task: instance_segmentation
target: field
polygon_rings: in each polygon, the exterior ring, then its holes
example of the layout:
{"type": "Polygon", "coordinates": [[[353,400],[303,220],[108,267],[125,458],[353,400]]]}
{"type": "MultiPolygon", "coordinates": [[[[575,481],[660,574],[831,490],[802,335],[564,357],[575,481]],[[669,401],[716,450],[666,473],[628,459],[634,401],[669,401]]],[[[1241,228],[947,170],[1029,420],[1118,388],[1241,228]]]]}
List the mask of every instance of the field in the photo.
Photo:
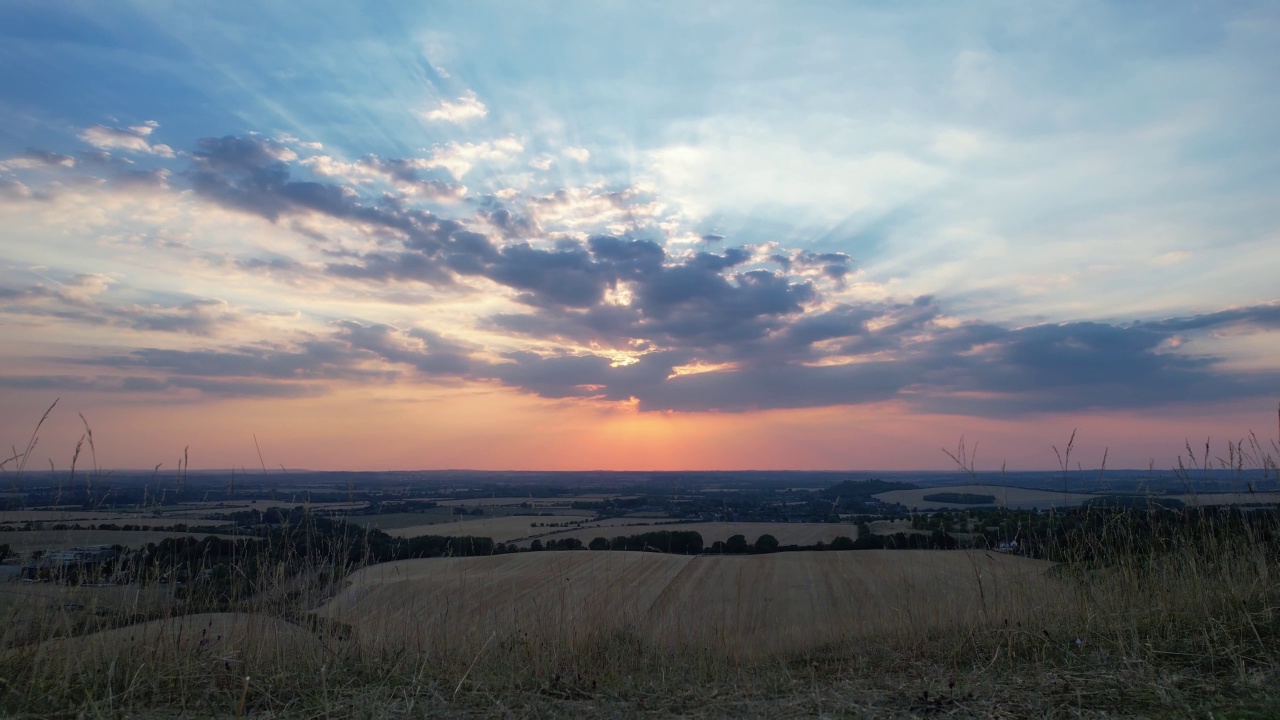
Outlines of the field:
{"type": "MultiPolygon", "coordinates": [[[[995,496],[995,505],[976,505],[968,507],[1005,507],[1015,509],[1038,508],[1042,509],[1074,507],[1090,500],[1099,498],[1101,494],[1071,493],[994,485],[975,484],[891,491],[874,496],[884,502],[899,503],[908,508],[930,510],[947,507],[967,507],[960,504],[926,501],[925,496],[943,493],[959,493],[995,496]]],[[[1176,500],[1188,505],[1280,505],[1280,492],[1259,492],[1255,493],[1193,493],[1152,496],[1156,498],[1176,500]]]]}
{"type": "Polygon", "coordinates": [[[952,503],[931,502],[924,500],[924,496],[942,493],[960,493],[980,495],[990,495],[996,497],[995,506],[1022,509],[1037,507],[1048,510],[1053,507],[1073,507],[1098,496],[1085,493],[1069,493],[992,485],[961,485],[953,486],[892,491],[878,494],[876,498],[888,503],[899,503],[908,508],[916,508],[922,510],[930,510],[945,507],[962,507],[952,503]]]}
{"type": "Polygon", "coordinates": [[[290,658],[320,654],[323,650],[322,640],[312,632],[294,623],[259,613],[203,613],[149,621],[126,627],[109,629],[88,635],[53,638],[23,649],[22,661],[39,667],[53,665],[72,672],[89,671],[101,665],[129,657],[145,659],[162,667],[180,668],[185,665],[205,674],[228,671],[247,663],[255,665],[288,662],[290,658]]]}
{"type": "Polygon", "coordinates": [[[558,528],[532,527],[532,523],[561,522],[590,519],[590,516],[578,515],[560,515],[552,517],[544,517],[524,515],[470,518],[458,521],[416,525],[384,529],[385,532],[398,537],[412,537],[424,535],[437,535],[489,537],[496,542],[501,543],[556,531],[558,528]]]}
{"type": "Polygon", "coordinates": [[[826,643],[869,637],[905,625],[916,634],[975,622],[984,612],[1013,621],[1029,620],[1037,610],[1036,598],[1048,592],[1047,563],[1004,555],[908,551],[808,552],[738,557],[688,556],[608,551],[527,553],[489,557],[402,561],[368,568],[349,578],[349,586],[316,613],[356,628],[360,635],[420,647],[474,649],[492,635],[497,641],[516,637],[551,643],[577,643],[628,628],[646,639],[674,647],[716,647],[753,655],[810,650],[826,643]],[[974,581],[975,573],[985,577],[985,599],[974,581]]]}
{"type": "Polygon", "coordinates": [[[162,614],[173,607],[172,588],[168,585],[143,588],[136,586],[77,587],[47,583],[20,583],[8,582],[0,585],[0,639],[5,647],[38,636],[52,626],[64,626],[70,622],[81,622],[125,616],[152,616],[162,614]]]}
{"type": "Polygon", "coordinates": [[[612,551],[564,551],[398,561],[360,568],[331,585],[281,579],[279,586],[213,610],[195,599],[178,603],[165,588],[12,585],[0,598],[8,624],[0,654],[0,675],[12,690],[1,702],[19,716],[75,715],[122,716],[159,708],[176,717],[504,716],[885,717],[1009,717],[1206,716],[1205,708],[1245,708],[1238,718],[1273,717],[1280,678],[1280,594],[1275,554],[1248,538],[1213,533],[1192,544],[1166,548],[1156,562],[1144,557],[1103,566],[1062,565],[984,551],[885,551],[805,552],[747,556],[687,556],[612,551]]]}
{"type": "MultiPolygon", "coordinates": [[[[0,584],[0,711],[5,717],[671,717],[1202,717],[1247,719],[1280,715],[1280,517],[1263,510],[1240,512],[1161,511],[1168,526],[1151,525],[1155,512],[1091,508],[1073,513],[997,513],[986,531],[1020,533],[1019,554],[979,550],[865,550],[698,556],[614,551],[564,550],[391,561],[401,544],[332,528],[318,518],[274,534],[269,548],[239,555],[201,548],[182,574],[158,553],[155,574],[123,575],[121,586],[8,581],[0,584]]],[[[332,503],[308,507],[399,537],[468,534],[520,545],[570,537],[583,541],[664,530],[699,532],[707,545],[741,534],[750,544],[767,532],[784,544],[808,545],[859,534],[854,523],[676,522],[636,515],[598,520],[568,503],[606,495],[527,500],[515,491],[480,500],[458,500],[419,512],[342,516],[367,504],[332,503]],[[483,507],[483,515],[455,514],[454,506],[483,507]]],[[[260,500],[108,512],[56,509],[5,512],[0,527],[15,528],[28,522],[135,525],[202,524],[198,516],[281,504],[260,500]]],[[[0,531],[15,552],[103,544],[137,546],[176,534],[149,529],[128,532],[85,530],[0,531]]],[[[923,495],[938,492],[990,494],[1014,508],[1075,504],[1096,496],[973,485],[894,492],[880,497],[924,509],[923,495]]],[[[1276,493],[1198,495],[1189,504],[1273,501],[1276,493]]],[[[912,533],[914,519],[882,517],[869,523],[873,534],[912,533]]]]}
{"type": "Polygon", "coordinates": [[[127,547],[136,547],[150,543],[157,543],[164,538],[177,537],[188,537],[203,538],[212,535],[225,538],[234,536],[215,533],[188,533],[148,530],[122,531],[98,530],[41,530],[39,531],[16,531],[0,532],[0,543],[8,543],[13,551],[26,553],[35,550],[50,550],[99,545],[121,545],[127,547]]]}
{"type": "MultiPolygon", "coordinates": [[[[851,524],[837,523],[779,523],[757,522],[698,522],[686,523],[660,519],[649,520],[622,518],[608,523],[594,524],[572,529],[532,529],[543,532],[538,537],[543,540],[551,539],[576,538],[586,544],[596,537],[612,538],[620,535],[624,536],[664,530],[681,531],[696,531],[702,535],[705,547],[717,541],[724,541],[734,535],[743,534],[749,543],[753,543],[763,534],[773,534],[782,545],[812,545],[818,542],[829,543],[838,536],[857,538],[857,527],[851,524]]],[[[521,544],[529,545],[530,540],[521,544]]]]}
{"type": "Polygon", "coordinates": [[[1190,506],[1199,505],[1203,506],[1214,505],[1280,505],[1280,492],[1259,492],[1255,493],[1206,493],[1177,495],[1172,496],[1190,506]]]}
{"type": "Polygon", "coordinates": [[[570,509],[571,504],[575,502],[598,502],[605,499],[624,497],[619,495],[598,493],[582,495],[549,497],[520,497],[516,496],[479,498],[453,499],[446,498],[436,500],[440,505],[448,507],[456,506],[475,507],[521,507],[532,510],[541,511],[547,511],[557,509],[570,509]]]}

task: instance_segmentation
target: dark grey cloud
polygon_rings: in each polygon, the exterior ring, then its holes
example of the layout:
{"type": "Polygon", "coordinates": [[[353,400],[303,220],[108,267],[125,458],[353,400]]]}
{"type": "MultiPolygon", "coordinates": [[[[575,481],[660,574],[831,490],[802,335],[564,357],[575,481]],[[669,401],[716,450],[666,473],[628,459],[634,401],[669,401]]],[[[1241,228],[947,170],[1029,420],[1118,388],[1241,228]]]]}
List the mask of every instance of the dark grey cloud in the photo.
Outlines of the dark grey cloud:
{"type": "Polygon", "coordinates": [[[240,346],[222,350],[207,349],[181,350],[158,348],[143,348],[123,354],[73,362],[124,369],[157,371],[174,375],[207,378],[266,378],[276,380],[320,380],[343,379],[370,381],[391,378],[385,372],[361,369],[360,364],[374,356],[348,344],[328,339],[313,339],[293,345],[266,343],[240,346]]]}
{"type": "Polygon", "coordinates": [[[398,372],[367,365],[383,359],[383,353],[366,350],[343,325],[328,337],[313,337],[294,344],[263,343],[220,349],[177,350],[164,348],[143,348],[124,353],[94,358],[49,358],[54,363],[104,368],[124,375],[87,377],[77,376],[0,376],[0,385],[33,389],[139,392],[160,393],[178,389],[193,390],[210,397],[296,397],[323,395],[335,381],[370,383],[390,382],[399,376],[398,372]]]}
{"type": "Polygon", "coordinates": [[[25,168],[39,167],[54,168],[68,168],[76,166],[76,160],[72,156],[41,149],[28,148],[21,153],[2,162],[10,167],[25,168]]]}
{"type": "Polygon", "coordinates": [[[0,386],[16,389],[60,392],[142,393],[161,394],[184,390],[195,390],[204,396],[219,398],[289,398],[313,396],[323,393],[323,387],[314,384],[284,383],[248,379],[234,380],[219,380],[183,377],[159,378],[128,376],[20,375],[0,376],[0,386]]]}
{"type": "Polygon", "coordinates": [[[816,268],[821,270],[822,274],[836,281],[842,281],[852,271],[853,257],[843,253],[814,253],[807,251],[798,251],[790,255],[777,253],[770,256],[770,260],[782,267],[786,271],[790,271],[794,268],[805,269],[816,268]]]}
{"type": "Polygon", "coordinates": [[[198,336],[211,336],[245,321],[243,314],[217,299],[195,299],[175,304],[116,304],[99,299],[97,292],[77,292],[93,281],[92,276],[76,276],[71,278],[59,290],[40,285],[19,288],[0,286],[0,310],[11,314],[58,319],[87,325],[126,328],[136,330],[187,334],[198,336]]]}
{"type": "Polygon", "coordinates": [[[599,303],[612,280],[609,267],[594,262],[588,252],[582,248],[548,251],[533,248],[526,244],[515,244],[502,248],[493,260],[481,269],[481,275],[522,292],[520,299],[527,304],[549,306],[588,307],[599,303]]]}
{"type": "Polygon", "coordinates": [[[112,188],[125,189],[160,190],[168,187],[169,170],[161,168],[155,168],[146,170],[127,170],[116,173],[108,179],[108,183],[112,188]]]}
{"type": "MultiPolygon", "coordinates": [[[[636,397],[642,410],[742,410],[815,406],[899,399],[922,410],[996,416],[1092,409],[1143,409],[1183,402],[1226,402],[1272,396],[1280,385],[1280,372],[1228,370],[1217,357],[1181,355],[1166,346],[1177,333],[1193,330],[1207,331],[1242,324],[1274,329],[1277,319],[1275,304],[1132,325],[1082,322],[1011,328],[989,323],[939,324],[937,302],[927,297],[908,304],[847,305],[797,317],[765,339],[716,347],[692,345],[644,356],[635,365],[613,368],[608,357],[512,353],[489,376],[547,397],[581,397],[620,400],[636,397]],[[694,359],[707,363],[727,363],[730,369],[678,375],[671,370],[694,359]]],[[[503,327],[532,334],[566,334],[565,329],[541,314],[496,318],[503,327]]]]}
{"type": "Polygon", "coordinates": [[[1134,323],[1145,329],[1161,332],[1182,332],[1206,329],[1216,327],[1243,326],[1270,329],[1280,329],[1280,302],[1229,309],[1190,317],[1172,318],[1146,323],[1134,323]]]}
{"type": "Polygon", "coordinates": [[[355,280],[368,280],[381,282],[394,281],[417,281],[433,284],[448,284],[453,280],[447,269],[423,253],[412,251],[406,252],[373,252],[362,255],[356,261],[331,263],[325,266],[327,273],[336,277],[355,280]]]}
{"type": "Polygon", "coordinates": [[[422,177],[420,163],[411,160],[379,157],[373,154],[358,161],[360,165],[372,171],[390,177],[394,183],[410,188],[414,193],[430,199],[458,199],[465,191],[465,187],[438,177],[422,177]]]}
{"type": "Polygon", "coordinates": [[[413,329],[405,332],[386,324],[364,324],[353,321],[338,322],[337,339],[352,348],[371,353],[388,361],[411,365],[421,372],[430,375],[465,376],[472,368],[473,362],[470,356],[474,348],[448,339],[432,331],[421,329],[413,329]]]}
{"type": "Polygon", "coordinates": [[[628,400],[633,397],[643,398],[661,386],[673,367],[686,361],[687,357],[682,352],[666,351],[642,356],[638,362],[614,367],[611,359],[593,355],[556,354],[544,356],[529,352],[514,352],[504,356],[505,362],[494,363],[478,370],[483,375],[549,398],[596,398],[606,400],[628,400]]]}
{"type": "Polygon", "coordinates": [[[0,375],[0,387],[27,390],[45,390],[63,392],[81,391],[86,392],[119,392],[127,389],[124,382],[127,378],[103,376],[57,375],[0,375]]]}
{"type": "Polygon", "coordinates": [[[495,229],[506,239],[519,239],[526,240],[540,233],[537,223],[527,216],[512,211],[504,206],[492,195],[483,200],[478,215],[482,220],[495,229]]]}
{"type": "MultiPolygon", "coordinates": [[[[202,139],[184,175],[172,177],[209,201],[306,231],[326,261],[307,268],[293,258],[270,256],[235,260],[241,269],[280,275],[322,273],[384,296],[484,277],[523,306],[482,320],[484,327],[516,336],[535,349],[494,356],[431,331],[352,321],[336,322],[327,334],[300,342],[185,351],[148,348],[100,359],[92,364],[204,393],[268,393],[267,386],[316,389],[338,381],[378,382],[409,375],[431,382],[474,380],[500,383],[548,398],[637,399],[642,410],[713,410],[725,412],[897,400],[926,410],[1000,415],[1094,408],[1145,408],[1186,400],[1239,400],[1275,392],[1278,374],[1230,369],[1219,357],[1189,354],[1173,341],[1181,334],[1280,329],[1280,303],[1136,323],[1081,322],[1020,327],[946,319],[942,303],[928,295],[908,302],[838,302],[836,293],[856,267],[845,253],[796,250],[761,258],[753,249],[724,245],[721,236],[706,235],[695,252],[677,254],[644,237],[547,235],[539,225],[577,208],[613,218],[627,215],[638,199],[632,190],[590,195],[564,190],[542,198],[482,198],[467,204],[468,218],[447,218],[413,206],[406,193],[372,196],[360,187],[307,179],[289,148],[255,136],[202,139]],[[361,229],[374,244],[357,252],[305,227],[317,214],[361,229]]],[[[208,335],[225,322],[211,306],[105,309],[94,306],[55,308],[56,312],[141,329],[208,335]]],[[[420,189],[424,196],[457,192],[457,187],[425,173],[422,163],[370,156],[358,161],[365,170],[420,189]]],[[[0,302],[27,306],[49,301],[18,288],[0,289],[0,302]]],[[[116,174],[109,182],[134,184],[140,193],[165,181],[164,176],[116,174]]],[[[10,186],[8,193],[32,195],[27,187],[10,186]]]]}
{"type": "MultiPolygon", "coordinates": [[[[315,213],[363,226],[387,243],[391,249],[349,256],[328,265],[327,270],[333,276],[352,280],[414,282],[449,284],[457,273],[478,274],[485,258],[492,258],[496,250],[486,236],[467,230],[464,225],[406,205],[403,198],[384,196],[371,203],[353,188],[338,184],[293,179],[290,163],[291,151],[269,140],[231,136],[201,140],[186,176],[196,193],[226,207],[257,215],[272,221],[315,213]]],[[[380,169],[411,178],[410,169],[394,160],[376,159],[380,169]]]]}
{"type": "Polygon", "coordinates": [[[270,255],[263,257],[246,257],[235,260],[235,265],[244,270],[252,272],[278,273],[285,275],[294,275],[306,272],[306,266],[295,259],[280,255],[270,255]]]}
{"type": "Polygon", "coordinates": [[[484,274],[497,282],[525,291],[518,299],[539,309],[530,315],[506,314],[491,318],[492,325],[534,336],[545,333],[564,339],[595,340],[631,344],[649,342],[671,347],[710,347],[718,344],[751,342],[785,326],[789,318],[802,314],[807,304],[817,299],[817,290],[810,281],[794,281],[782,274],[757,269],[724,274],[748,261],[749,253],[735,247],[720,255],[701,253],[673,262],[655,242],[603,236],[591,238],[586,245],[551,252],[520,245],[502,249],[498,262],[486,267],[484,274]],[[631,297],[628,305],[604,303],[606,291],[624,287],[631,297]]]}
{"type": "Polygon", "coordinates": [[[221,388],[255,388],[257,383],[264,384],[259,394],[267,394],[269,384],[290,384],[295,389],[280,391],[285,394],[300,392],[297,388],[305,386],[310,394],[331,381],[377,383],[394,381],[402,373],[381,367],[382,362],[410,365],[417,373],[447,377],[463,377],[472,371],[474,347],[444,337],[430,330],[412,329],[406,331],[384,324],[366,324],[354,321],[339,321],[325,336],[313,336],[294,343],[267,342],[230,347],[183,350],[164,348],[143,348],[124,353],[89,359],[56,358],[57,362],[103,367],[162,378],[165,386],[193,388],[212,393],[221,388]]]}
{"type": "Polygon", "coordinates": [[[47,193],[40,193],[33,191],[26,185],[16,180],[0,178],[0,199],[18,200],[45,199],[48,197],[47,193]]]}
{"type": "Polygon", "coordinates": [[[325,393],[325,388],[314,384],[273,382],[248,379],[226,380],[214,380],[184,377],[172,377],[167,380],[167,387],[198,390],[202,395],[217,398],[291,398],[319,396],[325,393]]]}

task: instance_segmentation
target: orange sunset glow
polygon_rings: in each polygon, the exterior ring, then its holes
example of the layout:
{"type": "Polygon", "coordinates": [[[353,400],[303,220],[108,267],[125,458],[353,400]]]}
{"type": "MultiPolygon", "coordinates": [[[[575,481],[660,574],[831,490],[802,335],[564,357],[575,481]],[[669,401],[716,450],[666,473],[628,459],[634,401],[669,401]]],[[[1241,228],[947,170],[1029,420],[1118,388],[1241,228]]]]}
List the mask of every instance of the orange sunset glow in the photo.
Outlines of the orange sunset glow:
{"type": "Polygon", "coordinates": [[[56,398],[28,467],[68,468],[87,421],[103,468],[171,467],[187,448],[192,468],[667,470],[696,469],[946,469],[959,438],[978,446],[981,469],[1049,469],[1074,429],[1081,464],[1170,468],[1189,442],[1273,439],[1280,388],[1280,203],[1272,35],[1245,10],[1191,26],[1148,26],[1136,37],[1124,9],[1091,14],[1069,27],[1022,8],[1007,17],[972,8],[742,7],[728,13],[716,3],[597,6],[571,17],[507,6],[499,23],[470,5],[349,11],[323,2],[304,17],[269,7],[248,22],[233,10],[84,6],[77,17],[30,14],[6,38],[10,83],[0,98],[0,432],[15,457],[56,398]]]}

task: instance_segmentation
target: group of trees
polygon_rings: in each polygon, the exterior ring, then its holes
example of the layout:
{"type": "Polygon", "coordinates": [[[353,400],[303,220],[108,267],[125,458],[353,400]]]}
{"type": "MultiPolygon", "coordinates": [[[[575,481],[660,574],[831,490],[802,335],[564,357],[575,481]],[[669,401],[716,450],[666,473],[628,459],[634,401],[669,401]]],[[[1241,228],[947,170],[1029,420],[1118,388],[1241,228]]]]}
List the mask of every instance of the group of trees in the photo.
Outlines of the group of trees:
{"type": "Polygon", "coordinates": [[[754,544],[748,543],[744,535],[738,534],[732,536],[725,541],[715,541],[708,549],[709,554],[759,554],[777,552],[780,544],[776,537],[770,534],[764,534],[759,537],[754,544]]]}
{"type": "Polygon", "coordinates": [[[700,554],[703,550],[703,539],[699,532],[693,531],[674,531],[662,530],[627,536],[617,536],[611,540],[601,537],[593,539],[588,547],[593,550],[614,550],[655,551],[674,554],[700,554]]]}

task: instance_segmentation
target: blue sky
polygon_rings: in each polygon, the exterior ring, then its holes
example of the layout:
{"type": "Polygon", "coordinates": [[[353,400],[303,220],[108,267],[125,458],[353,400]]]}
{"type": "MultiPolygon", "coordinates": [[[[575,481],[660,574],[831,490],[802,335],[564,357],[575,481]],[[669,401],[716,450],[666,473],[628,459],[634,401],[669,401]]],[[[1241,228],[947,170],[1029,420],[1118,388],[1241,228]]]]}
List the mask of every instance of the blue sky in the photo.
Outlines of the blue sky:
{"type": "MultiPolygon", "coordinates": [[[[8,329],[0,384],[23,419],[54,394],[129,423],[180,409],[227,418],[255,403],[302,403],[337,426],[367,394],[370,402],[445,403],[485,416],[518,406],[545,426],[605,414],[631,449],[591,461],[625,467],[643,444],[624,429],[646,414],[776,438],[782,427],[844,423],[931,417],[957,435],[973,423],[1008,441],[1029,417],[1057,429],[1086,413],[1099,429],[1172,417],[1210,418],[1232,435],[1269,413],[1279,381],[1275,271],[1280,265],[1279,11],[1270,3],[593,3],[207,4],[13,2],[0,8],[0,216],[9,230],[0,257],[0,323],[8,329]]],[[[913,467],[909,429],[889,443],[898,455],[846,455],[816,439],[803,450],[818,463],[913,467]]],[[[711,467],[765,462],[727,444],[689,448],[670,463],[711,467]]],[[[570,466],[569,432],[544,442],[531,464],[570,466]]],[[[1166,426],[1132,438],[1139,461],[1166,426]]],[[[779,444],[774,466],[809,462],[779,444]]],[[[303,433],[280,444],[311,461],[303,433]]],[[[447,462],[474,466],[485,458],[463,454],[447,462]]],[[[406,467],[444,462],[405,456],[406,467]]],[[[500,437],[531,434],[512,424],[500,437]]]]}

